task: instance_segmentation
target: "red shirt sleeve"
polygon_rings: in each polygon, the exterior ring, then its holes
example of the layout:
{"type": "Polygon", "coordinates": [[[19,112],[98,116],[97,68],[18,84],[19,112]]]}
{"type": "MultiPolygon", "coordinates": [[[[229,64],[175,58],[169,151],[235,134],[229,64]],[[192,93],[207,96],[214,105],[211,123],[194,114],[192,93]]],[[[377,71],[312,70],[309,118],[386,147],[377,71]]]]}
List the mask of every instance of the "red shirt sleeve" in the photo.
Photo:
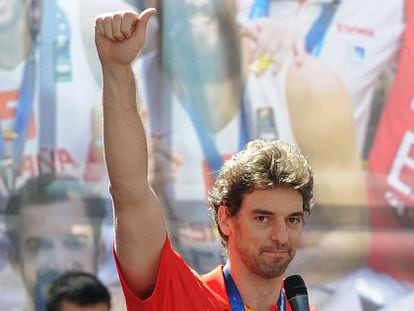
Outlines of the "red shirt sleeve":
{"type": "Polygon", "coordinates": [[[151,295],[145,300],[140,299],[136,294],[132,292],[121,271],[119,265],[115,252],[113,252],[118,273],[124,293],[128,310],[149,310],[154,311],[163,310],[167,311],[180,310],[194,310],[198,311],[215,310],[225,310],[226,308],[214,292],[201,280],[199,275],[189,267],[180,255],[173,250],[171,243],[168,236],[164,243],[161,254],[161,259],[155,287],[151,295]]]}

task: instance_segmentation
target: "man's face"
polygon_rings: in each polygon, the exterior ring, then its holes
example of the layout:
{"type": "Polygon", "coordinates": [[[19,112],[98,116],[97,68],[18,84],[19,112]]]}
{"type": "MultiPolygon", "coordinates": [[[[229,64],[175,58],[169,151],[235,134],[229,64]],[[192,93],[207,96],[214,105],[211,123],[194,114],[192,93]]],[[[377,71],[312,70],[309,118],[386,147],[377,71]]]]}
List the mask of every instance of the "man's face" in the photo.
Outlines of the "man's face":
{"type": "Polygon", "coordinates": [[[32,297],[37,301],[40,297],[44,297],[47,289],[51,281],[63,272],[70,270],[80,270],[90,272],[94,272],[95,262],[95,253],[93,229],[86,213],[85,204],[81,199],[71,199],[69,200],[56,202],[45,205],[36,205],[23,207],[21,212],[20,233],[20,255],[22,274],[28,289],[32,297]]]}
{"type": "Polygon", "coordinates": [[[269,190],[257,190],[244,196],[241,207],[237,215],[229,218],[231,231],[228,235],[229,239],[228,244],[230,260],[232,263],[235,259],[240,262],[247,268],[249,272],[266,279],[274,278],[283,275],[287,267],[294,256],[299,243],[304,221],[303,207],[303,200],[301,194],[296,190],[285,188],[277,188],[269,190]]]}

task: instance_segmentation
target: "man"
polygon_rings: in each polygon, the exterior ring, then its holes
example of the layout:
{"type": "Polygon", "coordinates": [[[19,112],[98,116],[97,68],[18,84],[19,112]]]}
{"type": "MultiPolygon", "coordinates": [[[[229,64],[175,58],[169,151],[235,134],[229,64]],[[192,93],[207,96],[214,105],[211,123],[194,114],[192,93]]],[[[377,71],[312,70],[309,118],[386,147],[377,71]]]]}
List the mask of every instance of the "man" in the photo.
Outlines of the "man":
{"type": "MultiPolygon", "coordinates": [[[[155,9],[147,9],[139,15],[132,12],[124,12],[100,16],[96,19],[95,38],[103,73],[104,131],[105,155],[111,186],[111,192],[114,203],[115,242],[114,249],[121,281],[126,298],[127,305],[130,310],[227,310],[231,308],[221,267],[200,278],[173,250],[167,234],[160,202],[149,185],[148,176],[147,142],[143,124],[136,105],[136,86],[131,64],[144,44],[145,32],[149,18],[155,14],[155,9]]],[[[309,164],[295,147],[276,141],[254,141],[245,150],[225,164],[218,177],[209,200],[220,233],[228,255],[226,270],[227,280],[233,279],[243,305],[254,310],[280,309],[287,302],[282,290],[284,273],[298,246],[304,221],[312,205],[313,176],[309,164]]]]}
{"type": "Polygon", "coordinates": [[[100,198],[90,195],[80,184],[77,179],[70,177],[56,177],[49,175],[46,175],[27,181],[17,194],[11,197],[6,210],[8,236],[16,252],[17,260],[24,283],[29,295],[27,303],[38,310],[43,310],[45,301],[46,291],[52,280],[62,273],[69,270],[79,270],[91,272],[95,272],[98,264],[98,248],[100,225],[105,213],[103,202],[100,198]]]}
{"type": "Polygon", "coordinates": [[[99,311],[109,311],[111,307],[111,299],[109,291],[101,281],[92,274],[77,271],[73,271],[64,274],[55,280],[53,282],[48,292],[47,311],[99,311]]]}

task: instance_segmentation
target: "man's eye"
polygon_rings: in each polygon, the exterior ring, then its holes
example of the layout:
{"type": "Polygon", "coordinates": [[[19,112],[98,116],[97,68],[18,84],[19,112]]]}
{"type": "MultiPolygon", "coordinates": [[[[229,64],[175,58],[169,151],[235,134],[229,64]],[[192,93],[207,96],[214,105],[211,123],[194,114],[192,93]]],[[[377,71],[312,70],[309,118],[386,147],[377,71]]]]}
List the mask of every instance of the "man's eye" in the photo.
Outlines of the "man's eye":
{"type": "Polygon", "coordinates": [[[294,225],[302,223],[303,219],[302,217],[289,217],[288,219],[288,223],[294,225]]]}
{"type": "Polygon", "coordinates": [[[65,237],[64,242],[65,247],[71,249],[81,248],[87,244],[87,237],[82,235],[78,235],[80,236],[71,236],[65,237]]]}
{"type": "Polygon", "coordinates": [[[46,239],[42,238],[30,238],[25,241],[24,246],[27,251],[31,253],[36,253],[40,251],[41,249],[44,250],[52,247],[52,243],[46,239]]]}
{"type": "Polygon", "coordinates": [[[268,216],[256,216],[256,220],[261,223],[263,224],[267,224],[270,221],[268,216]]]}

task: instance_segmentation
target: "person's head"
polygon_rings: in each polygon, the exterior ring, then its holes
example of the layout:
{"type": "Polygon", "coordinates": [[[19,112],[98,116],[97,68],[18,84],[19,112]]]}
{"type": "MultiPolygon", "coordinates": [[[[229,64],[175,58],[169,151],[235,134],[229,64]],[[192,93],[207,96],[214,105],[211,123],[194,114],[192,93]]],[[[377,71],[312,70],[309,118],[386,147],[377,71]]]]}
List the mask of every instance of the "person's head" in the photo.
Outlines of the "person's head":
{"type": "Polygon", "coordinates": [[[111,298],[108,289],[101,283],[99,279],[92,274],[78,271],[72,271],[62,275],[53,281],[48,292],[46,311],[109,311],[111,307],[111,298]]]}
{"type": "Polygon", "coordinates": [[[69,177],[58,177],[46,175],[29,180],[10,198],[6,210],[6,214],[9,219],[7,223],[7,233],[15,251],[24,282],[31,296],[37,304],[41,304],[44,299],[47,288],[52,280],[65,271],[72,270],[96,271],[98,255],[98,247],[100,228],[100,224],[105,214],[104,200],[91,194],[76,179],[69,177]]]}
{"type": "Polygon", "coordinates": [[[252,271],[263,277],[269,278],[282,275],[293,256],[298,245],[305,217],[309,216],[313,203],[313,175],[310,165],[306,159],[295,146],[279,141],[256,140],[249,143],[245,149],[225,163],[219,173],[208,198],[210,209],[222,240],[223,246],[227,248],[229,257],[233,254],[240,254],[240,260],[252,271]]]}

